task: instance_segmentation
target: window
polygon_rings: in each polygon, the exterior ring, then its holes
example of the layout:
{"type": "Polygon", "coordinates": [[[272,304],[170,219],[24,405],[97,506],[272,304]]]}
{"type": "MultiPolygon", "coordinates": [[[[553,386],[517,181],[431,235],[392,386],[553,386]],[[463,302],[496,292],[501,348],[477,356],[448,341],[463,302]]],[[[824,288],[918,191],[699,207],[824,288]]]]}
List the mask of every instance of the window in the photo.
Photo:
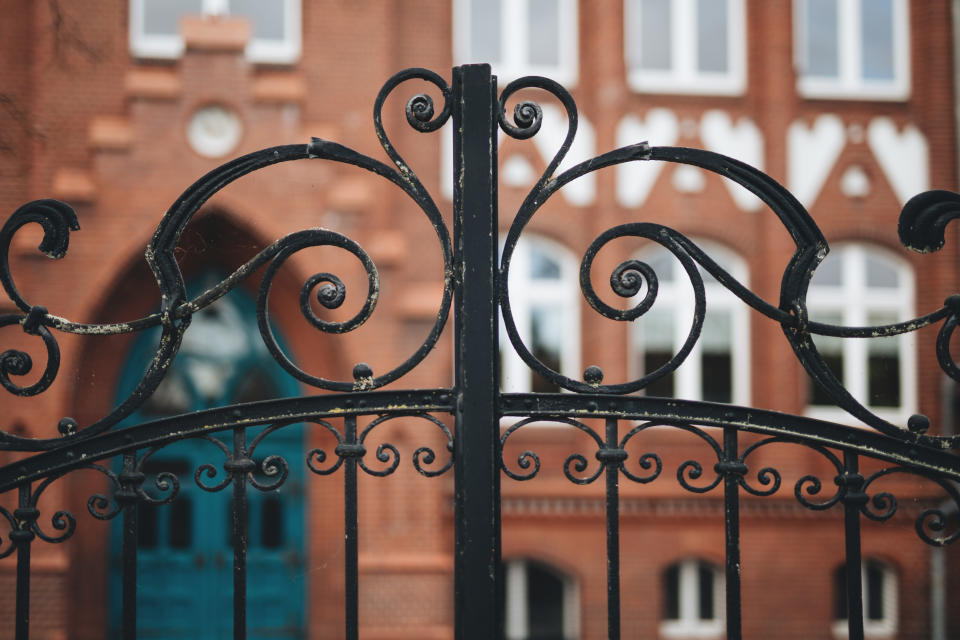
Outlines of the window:
{"type": "MultiPolygon", "coordinates": [[[[807,296],[809,319],[821,322],[849,326],[869,326],[895,323],[913,318],[914,288],[912,272],[907,264],[880,249],[860,244],[840,245],[832,250],[814,272],[807,296]]],[[[908,335],[865,339],[813,336],[817,349],[837,377],[857,401],[887,420],[905,422],[916,404],[914,339],[908,335]]],[[[826,418],[837,418],[841,412],[822,388],[811,380],[809,413],[826,418]]]]}
{"type": "Polygon", "coordinates": [[[743,0],[625,0],[624,33],[625,53],[629,84],[637,91],[650,92],[734,95],[743,93],[746,84],[745,13],[743,0]]]}
{"type": "Polygon", "coordinates": [[[662,601],[663,607],[660,634],[666,637],[688,637],[697,638],[720,637],[723,632],[722,604],[724,599],[723,592],[723,581],[720,569],[711,563],[695,559],[687,559],[667,567],[662,574],[662,601]]]}
{"type": "Polygon", "coordinates": [[[909,21],[908,0],[795,0],[794,10],[796,64],[798,73],[798,91],[807,98],[838,98],[905,99],[909,94],[909,21]]]}
{"type": "MultiPolygon", "coordinates": [[[[746,305],[702,269],[706,297],[706,312],[700,338],[685,361],[678,369],[648,385],[645,393],[653,396],[682,398],[745,405],[749,403],[749,374],[750,366],[748,312],[746,305]]],[[[667,250],[659,246],[640,253],[638,258],[649,265],[657,275],[659,286],[657,297],[651,309],[633,322],[630,331],[632,377],[638,377],[656,371],[678,353],[687,338],[695,310],[693,288],[680,262],[667,250]]],[[[745,286],[749,284],[746,265],[740,257],[726,248],[708,241],[697,241],[698,246],[723,268],[745,286]]]]}
{"type": "Polygon", "coordinates": [[[130,46],[134,56],[148,58],[176,58],[183,54],[184,43],[180,33],[180,20],[185,15],[230,16],[249,18],[251,24],[251,38],[246,49],[246,54],[251,61],[263,63],[293,63],[299,58],[301,45],[300,22],[300,0],[130,0],[130,46]]]}
{"type": "Polygon", "coordinates": [[[504,568],[504,633],[506,640],[574,640],[579,637],[579,600],[576,581],[550,566],[536,561],[515,559],[506,561],[504,568]]]}
{"type": "MultiPolygon", "coordinates": [[[[521,339],[532,354],[548,367],[569,377],[576,378],[580,377],[580,330],[577,261],[567,249],[557,243],[540,236],[523,235],[515,248],[511,259],[509,288],[511,311],[521,339]]],[[[556,392],[560,389],[532,371],[515,352],[501,320],[501,388],[508,392],[556,392]]]]}
{"type": "Polygon", "coordinates": [[[576,83],[578,65],[577,0],[454,0],[454,56],[458,64],[488,62],[503,83],[527,75],[543,75],[569,87],[576,83]]]}
{"type": "MultiPolygon", "coordinates": [[[[864,631],[866,636],[882,637],[891,636],[897,631],[898,611],[897,577],[893,568],[882,562],[872,559],[867,559],[862,563],[861,572],[864,623],[864,631]]],[[[835,619],[833,632],[835,636],[843,637],[847,636],[848,605],[846,593],[847,584],[845,566],[839,566],[834,573],[835,619]]]]}

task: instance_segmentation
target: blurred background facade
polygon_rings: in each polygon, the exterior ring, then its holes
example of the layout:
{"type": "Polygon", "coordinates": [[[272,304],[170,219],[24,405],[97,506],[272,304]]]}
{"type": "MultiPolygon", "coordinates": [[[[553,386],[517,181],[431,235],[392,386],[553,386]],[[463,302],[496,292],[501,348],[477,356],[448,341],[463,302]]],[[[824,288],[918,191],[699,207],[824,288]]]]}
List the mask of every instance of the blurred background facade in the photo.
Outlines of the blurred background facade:
{"type": "MultiPolygon", "coordinates": [[[[268,146],[326,138],[382,158],[370,119],[377,90],[396,70],[421,65],[447,77],[454,64],[490,61],[502,84],[530,73],[553,78],[571,90],[580,110],[580,130],[564,167],[634,141],[704,148],[744,160],[784,183],[810,211],[833,249],[809,289],[811,318],[854,326],[897,322],[937,309],[958,288],[956,241],[934,256],[909,255],[896,241],[897,214],[910,196],[929,188],[957,189],[956,3],[944,0],[172,0],[3,0],[0,31],[0,212],[44,196],[65,200],[77,210],[81,226],[64,261],[51,262],[36,251],[40,231],[23,229],[10,256],[24,296],[71,320],[105,322],[136,318],[156,309],[159,297],[141,254],[166,207],[193,181],[228,158],[268,146]]],[[[596,316],[578,290],[578,262],[593,238],[617,223],[646,220],[667,224],[692,238],[728,271],[773,303],[794,243],[777,218],[740,187],[691,166],[631,163],[571,182],[536,215],[514,257],[510,286],[515,317],[528,345],[543,362],[579,380],[586,365],[601,365],[608,381],[633,379],[662,365],[684,342],[693,296],[678,263],[656,247],[625,243],[600,254],[593,271],[596,288],[624,257],[641,257],[661,275],[659,303],[639,322],[617,324],[596,316]]],[[[305,252],[292,258],[270,304],[279,341],[298,364],[316,374],[347,380],[354,363],[369,362],[375,372],[397,366],[423,342],[439,307],[443,277],[440,251],[425,217],[392,186],[349,167],[305,162],[260,171],[217,194],[184,233],[180,257],[188,286],[201,291],[286,232],[328,226],[357,240],[378,264],[383,292],[370,326],[343,336],[321,335],[302,320],[296,302],[300,284],[315,271],[337,272],[347,284],[347,304],[364,298],[363,272],[343,252],[305,252]]],[[[502,479],[506,638],[595,639],[606,634],[603,492],[565,479],[562,466],[569,453],[592,451],[573,428],[530,424],[505,444],[506,465],[519,474],[518,455],[537,451],[543,471],[528,482],[502,479]]],[[[686,477],[696,488],[710,484],[710,452],[691,434],[653,430],[631,448],[631,460],[656,450],[667,471],[651,485],[623,481],[621,489],[623,628],[627,637],[723,638],[723,503],[718,489],[700,496],[674,479],[685,459],[703,460],[704,478],[686,477]]],[[[410,468],[409,457],[425,443],[446,455],[436,429],[415,419],[395,421],[382,434],[405,458],[395,475],[360,479],[361,638],[452,638],[452,473],[425,479],[410,468]]],[[[341,637],[343,624],[343,496],[339,476],[316,476],[298,462],[314,447],[331,452],[336,442],[305,426],[272,441],[268,452],[292,461],[288,484],[251,502],[251,637],[341,637]]],[[[785,444],[758,455],[756,469],[771,465],[782,473],[783,487],[771,497],[742,499],[745,638],[842,638],[842,512],[806,510],[791,493],[802,475],[820,474],[823,498],[833,494],[832,472],[814,452],[785,444]]],[[[204,463],[216,464],[215,446],[185,442],[156,457],[155,467],[184,477],[182,496],[171,505],[142,512],[140,608],[144,637],[219,637],[227,633],[231,578],[226,495],[198,490],[191,476],[204,463]]],[[[826,395],[811,386],[776,324],[759,317],[710,280],[705,334],[685,364],[646,393],[741,404],[845,422],[826,395]]],[[[890,479],[901,512],[888,523],[864,525],[864,584],[868,637],[945,640],[960,633],[960,589],[946,553],[922,545],[913,531],[915,515],[944,498],[935,486],[890,479]]],[[[170,377],[135,418],[144,419],[233,402],[307,393],[280,370],[260,343],[252,310],[257,278],[195,319],[170,377]]],[[[49,504],[79,512],[79,530],[67,544],[37,546],[33,625],[39,638],[110,638],[118,622],[116,523],[100,523],[82,513],[103,482],[95,477],[50,489],[49,504]]],[[[953,432],[955,390],[935,365],[933,328],[910,338],[816,342],[856,400],[898,425],[923,412],[938,433],[953,432]]],[[[128,391],[152,347],[151,336],[63,341],[65,370],[41,403],[4,399],[4,428],[48,438],[65,414],[89,425],[128,391]]],[[[414,132],[403,122],[403,101],[424,88],[413,84],[389,100],[383,114],[390,137],[450,220],[452,184],[450,124],[434,135],[414,132]]],[[[502,138],[500,150],[501,230],[552,158],[566,129],[558,103],[532,92],[544,105],[544,129],[530,142],[502,138]]],[[[451,339],[442,339],[427,361],[395,384],[414,388],[451,384],[451,339]]],[[[553,391],[503,345],[501,359],[504,391],[553,391]]],[[[12,615],[12,589],[1,589],[0,618],[12,615]]],[[[13,561],[0,563],[0,580],[12,584],[13,561]]]]}

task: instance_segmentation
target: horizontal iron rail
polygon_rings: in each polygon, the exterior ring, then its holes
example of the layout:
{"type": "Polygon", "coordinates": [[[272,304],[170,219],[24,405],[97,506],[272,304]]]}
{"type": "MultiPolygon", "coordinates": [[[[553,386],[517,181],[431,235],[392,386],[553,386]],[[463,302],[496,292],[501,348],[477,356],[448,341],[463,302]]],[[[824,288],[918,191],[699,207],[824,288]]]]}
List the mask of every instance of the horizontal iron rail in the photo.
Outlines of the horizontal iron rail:
{"type": "Polygon", "coordinates": [[[68,472],[92,462],[151,446],[158,446],[195,436],[220,432],[239,427],[253,427],[274,423],[296,423],[318,418],[387,414],[397,416],[434,412],[454,413],[454,400],[451,391],[446,389],[429,389],[418,391],[381,391],[297,397],[233,405],[175,416],[120,429],[68,444],[60,448],[40,453],[21,461],[0,467],[0,493],[37,479],[68,472]]]}
{"type": "Polygon", "coordinates": [[[904,430],[904,441],[864,428],[768,410],[716,403],[643,396],[585,395],[562,394],[503,394],[501,398],[502,416],[551,418],[564,417],[581,419],[614,417],[631,420],[660,422],[664,424],[689,424],[718,427],[732,427],[739,431],[788,438],[800,444],[832,447],[857,453],[917,470],[940,474],[945,478],[960,481],[960,456],[947,449],[936,449],[909,440],[913,434],[904,430]]]}
{"type": "MultiPolygon", "coordinates": [[[[630,420],[734,428],[739,431],[786,438],[799,444],[818,445],[849,451],[918,471],[939,474],[944,478],[960,482],[960,458],[950,450],[932,448],[909,440],[911,434],[905,430],[903,440],[862,428],[768,410],[707,402],[640,396],[618,396],[602,394],[502,394],[499,415],[525,417],[616,418],[630,420]]],[[[430,412],[454,414],[455,398],[452,390],[443,388],[412,391],[379,391],[299,397],[228,406],[166,418],[105,433],[27,458],[0,468],[0,493],[49,476],[59,475],[93,462],[150,446],[159,446],[194,436],[229,430],[241,426],[252,427],[281,422],[295,423],[319,418],[367,415],[411,415],[430,412]]]]}

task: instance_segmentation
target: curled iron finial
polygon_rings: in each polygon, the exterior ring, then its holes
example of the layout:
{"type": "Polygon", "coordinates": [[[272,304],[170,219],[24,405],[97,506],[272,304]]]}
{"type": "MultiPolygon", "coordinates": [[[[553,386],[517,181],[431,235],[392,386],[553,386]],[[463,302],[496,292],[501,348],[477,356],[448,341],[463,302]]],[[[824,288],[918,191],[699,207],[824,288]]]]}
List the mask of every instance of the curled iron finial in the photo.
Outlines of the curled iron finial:
{"type": "Polygon", "coordinates": [[[960,194],[943,190],[930,190],[912,197],[904,206],[899,217],[898,232],[901,241],[905,247],[921,253],[936,252],[944,246],[946,225],[952,220],[960,217],[960,194]]]}

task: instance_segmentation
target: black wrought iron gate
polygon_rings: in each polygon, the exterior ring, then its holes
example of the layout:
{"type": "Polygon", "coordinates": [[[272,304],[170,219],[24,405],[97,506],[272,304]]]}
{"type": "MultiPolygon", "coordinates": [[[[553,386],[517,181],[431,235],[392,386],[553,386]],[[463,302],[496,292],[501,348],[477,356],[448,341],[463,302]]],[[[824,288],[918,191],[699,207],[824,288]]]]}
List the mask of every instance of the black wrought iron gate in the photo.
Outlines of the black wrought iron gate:
{"type": "MultiPolygon", "coordinates": [[[[891,494],[870,492],[873,481],[896,471],[920,475],[941,486],[949,500],[959,505],[960,436],[926,435],[930,420],[917,414],[904,426],[889,423],[853,399],[818,352],[811,336],[862,338],[897,335],[942,322],[936,349],[941,369],[954,380],[960,379],[949,345],[960,314],[960,296],[950,297],[942,308],[910,321],[875,327],[840,327],[807,320],[806,293],[812,274],[827,252],[826,241],[799,201],[767,175],[731,158],[697,149],[649,147],[645,142],[611,151],[554,176],[577,131],[577,110],[569,92],[546,78],[522,78],[500,91],[486,64],[454,68],[452,86],[433,72],[414,68],[397,74],[384,85],[374,107],[375,130],[392,164],[385,164],[326,139],[266,149],[228,162],[197,181],[167,211],[145,253],[161,292],[160,311],[128,323],[96,325],[71,322],[25,300],[16,289],[8,257],[14,233],[31,221],[44,227],[43,251],[55,259],[66,254],[70,231],[79,228],[72,208],[54,200],[34,201],[14,212],[0,232],[0,282],[20,312],[0,317],[0,327],[15,325],[44,343],[48,358],[39,380],[23,387],[14,380],[31,372],[31,357],[13,348],[0,355],[0,381],[8,392],[26,397],[42,393],[56,377],[60,361],[56,331],[95,337],[158,328],[162,338],[143,377],[111,413],[89,425],[61,419],[57,437],[24,438],[3,425],[0,449],[24,454],[0,469],[0,492],[16,493],[16,505],[0,511],[10,528],[0,555],[17,557],[16,639],[30,638],[31,548],[40,543],[70,539],[78,522],[69,512],[41,513],[37,501],[50,484],[79,469],[96,469],[110,480],[114,493],[90,497],[89,512],[99,519],[122,518],[122,637],[137,637],[138,504],[171,502],[186,479],[150,470],[154,488],[146,492],[147,461],[163,447],[188,438],[216,439],[225,456],[221,471],[208,464],[196,469],[193,480],[209,491],[232,486],[233,612],[234,638],[246,638],[247,491],[281,486],[294,462],[273,455],[255,462],[254,451],[266,435],[298,423],[312,423],[336,436],[335,460],[324,465],[327,452],[309,451],[305,464],[315,473],[343,472],[345,504],[346,638],[358,638],[357,468],[369,472],[365,439],[372,428],[396,416],[423,416],[443,433],[453,457],[431,468],[440,453],[423,446],[412,458],[418,472],[437,476],[452,467],[455,478],[455,633],[458,638],[501,638],[500,475],[526,480],[539,472],[540,459],[524,451],[515,472],[502,457],[503,444],[519,428],[534,421],[555,421],[585,432],[595,444],[599,466],[592,475],[582,453],[569,456],[562,471],[581,485],[605,477],[608,637],[620,638],[619,479],[647,483],[661,475],[664,466],[657,454],[645,453],[638,462],[648,475],[639,476],[625,467],[627,440],[653,425],[695,431],[716,453],[715,480],[690,488],[706,469],[691,460],[677,468],[677,481],[698,493],[722,486],[725,515],[726,638],[741,638],[740,560],[740,499],[743,492],[762,497],[779,491],[782,479],[776,469],[751,467],[749,455],[768,443],[791,442],[818,452],[835,471],[836,492],[819,500],[820,480],[806,475],[793,487],[797,501],[811,509],[842,508],[846,559],[846,603],[850,638],[864,638],[860,537],[860,519],[888,520],[898,508],[891,494]],[[651,266],[637,259],[622,263],[609,278],[615,294],[640,300],[624,310],[607,305],[594,291],[590,277],[594,256],[612,239],[629,236],[649,239],[667,249],[680,262],[695,291],[695,316],[684,346],[660,367],[625,383],[605,384],[603,371],[591,365],[575,380],[536,358],[522,339],[511,311],[507,273],[525,225],[552,195],[575,178],[622,162],[687,163],[724,176],[751,190],[778,216],[796,244],[775,305],[754,294],[679,232],[653,223],[627,222],[597,236],[581,259],[581,291],[592,308],[609,319],[633,322],[657,300],[658,278],[651,266]],[[361,313],[346,322],[325,321],[310,306],[314,291],[321,306],[334,309],[343,301],[344,285],[336,275],[320,272],[302,285],[301,312],[321,332],[344,333],[365,322],[375,307],[381,283],[374,262],[356,242],[331,230],[306,229],[281,238],[215,286],[190,299],[173,253],[183,229],[205,201],[233,180],[270,164],[314,158],[354,165],[392,182],[423,210],[435,230],[444,261],[444,287],[439,313],[425,343],[402,365],[377,375],[363,363],[353,367],[353,380],[330,380],[303,371],[284,352],[270,328],[267,302],[277,270],[295,251],[330,244],[356,255],[366,270],[370,288],[361,313]],[[872,428],[864,429],[752,408],[634,394],[679,367],[699,338],[707,305],[701,268],[755,311],[778,324],[807,373],[842,409],[872,428]],[[260,333],[274,359],[301,384],[332,392],[228,406],[116,428],[148,400],[171,368],[192,317],[265,265],[256,306],[260,333]],[[544,114],[535,102],[519,102],[510,118],[504,111],[512,95],[529,87],[550,92],[565,107],[569,129],[563,144],[512,220],[498,260],[497,150],[499,130],[519,140],[537,135],[544,114]],[[418,131],[435,131],[452,117],[454,136],[454,209],[452,234],[430,195],[391,144],[381,122],[386,96],[411,78],[432,83],[443,97],[442,109],[425,93],[407,102],[406,121],[418,131]],[[451,388],[379,390],[417,366],[438,341],[452,305],[455,337],[455,381],[451,388]],[[499,392],[499,314],[513,348],[531,369],[566,392],[509,394],[499,392]],[[859,471],[862,457],[890,464],[866,477],[859,471]],[[363,430],[357,427],[361,416],[374,418],[363,430]],[[208,487],[203,478],[216,476],[222,482],[208,487]],[[517,419],[501,433],[501,418],[517,419]],[[741,433],[758,435],[742,447],[741,433]],[[438,416],[453,416],[453,431],[438,416]],[[335,416],[344,422],[340,430],[328,421],[335,416]],[[605,423],[602,434],[586,421],[605,423]],[[247,431],[266,427],[252,438],[247,431]]],[[[960,214],[960,195],[935,190],[913,198],[902,211],[899,232],[905,245],[922,252],[942,247],[947,223],[960,214]]],[[[916,532],[929,544],[946,545],[960,535],[946,530],[947,511],[930,508],[917,517],[916,532]]],[[[375,453],[390,474],[400,461],[396,449],[386,444],[375,453]]]]}

